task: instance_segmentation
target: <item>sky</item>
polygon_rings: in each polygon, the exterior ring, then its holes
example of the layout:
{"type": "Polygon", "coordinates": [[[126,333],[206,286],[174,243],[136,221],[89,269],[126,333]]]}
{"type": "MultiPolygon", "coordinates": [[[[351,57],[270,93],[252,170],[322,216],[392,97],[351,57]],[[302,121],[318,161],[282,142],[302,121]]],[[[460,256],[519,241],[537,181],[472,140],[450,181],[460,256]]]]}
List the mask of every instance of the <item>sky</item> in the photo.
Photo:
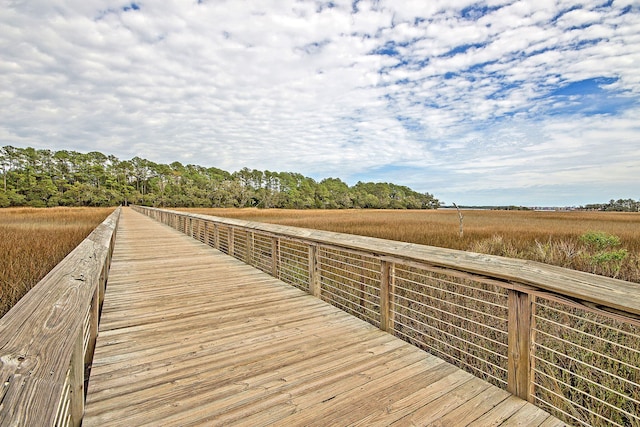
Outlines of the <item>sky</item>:
{"type": "Polygon", "coordinates": [[[123,160],[138,156],[159,163],[178,162],[235,171],[243,168],[300,173],[318,180],[332,176],[352,185],[359,181],[391,182],[432,194],[445,204],[476,205],[575,206],[624,198],[640,198],[640,1],[402,0],[353,1],[277,0],[0,0],[0,145],[111,154],[123,160]]]}

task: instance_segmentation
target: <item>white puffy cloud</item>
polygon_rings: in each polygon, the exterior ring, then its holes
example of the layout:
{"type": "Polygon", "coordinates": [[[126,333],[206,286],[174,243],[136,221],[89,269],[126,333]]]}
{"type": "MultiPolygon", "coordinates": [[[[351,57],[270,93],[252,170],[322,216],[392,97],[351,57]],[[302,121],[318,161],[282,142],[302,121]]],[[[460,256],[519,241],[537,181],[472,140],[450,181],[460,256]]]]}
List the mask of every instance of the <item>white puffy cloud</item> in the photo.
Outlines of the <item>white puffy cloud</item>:
{"type": "Polygon", "coordinates": [[[537,185],[536,202],[544,198],[544,187],[558,195],[558,185],[573,189],[570,203],[585,203],[610,198],[605,193],[637,181],[640,156],[636,147],[640,131],[631,118],[637,117],[640,88],[640,10],[634,1],[616,1],[612,3],[541,0],[534,2],[500,0],[484,1],[325,1],[297,0],[241,1],[173,0],[164,2],[34,0],[9,2],[0,18],[0,137],[4,145],[87,151],[98,150],[125,158],[140,156],[159,162],[179,161],[236,170],[243,167],[295,171],[317,177],[338,176],[345,180],[372,179],[395,181],[449,200],[476,202],[493,190],[520,198],[512,203],[527,203],[527,190],[537,185]]]}

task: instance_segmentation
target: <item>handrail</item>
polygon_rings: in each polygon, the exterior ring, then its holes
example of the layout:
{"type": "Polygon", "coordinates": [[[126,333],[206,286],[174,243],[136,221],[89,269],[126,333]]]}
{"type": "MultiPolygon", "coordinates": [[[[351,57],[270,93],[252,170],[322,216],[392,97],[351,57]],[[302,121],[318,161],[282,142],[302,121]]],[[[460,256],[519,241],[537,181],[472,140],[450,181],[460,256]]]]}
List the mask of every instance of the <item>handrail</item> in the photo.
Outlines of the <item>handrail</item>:
{"type": "Polygon", "coordinates": [[[135,206],[136,210],[308,292],[535,404],[568,422],[578,425],[640,425],[640,285],[619,280],[534,262],[360,236],[135,206]]]}
{"type": "Polygon", "coordinates": [[[0,425],[77,426],[81,424],[84,409],[85,383],[93,355],[98,329],[99,315],[104,296],[121,208],[119,207],[55,267],[8,312],[0,320],[0,412],[0,425]]]}

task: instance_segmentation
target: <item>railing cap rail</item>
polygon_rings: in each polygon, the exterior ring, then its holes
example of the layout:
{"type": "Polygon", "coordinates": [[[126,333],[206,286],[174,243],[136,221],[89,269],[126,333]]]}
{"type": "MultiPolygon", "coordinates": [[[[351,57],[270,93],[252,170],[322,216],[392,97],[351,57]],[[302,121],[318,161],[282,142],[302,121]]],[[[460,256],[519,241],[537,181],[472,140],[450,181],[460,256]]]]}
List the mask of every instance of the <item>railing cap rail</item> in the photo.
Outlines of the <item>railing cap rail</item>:
{"type": "Polygon", "coordinates": [[[85,314],[89,308],[103,266],[109,251],[111,238],[116,228],[120,212],[119,207],[57,265],[8,312],[0,320],[0,413],[0,425],[53,425],[58,407],[57,397],[62,395],[65,379],[79,331],[83,327],[85,314]]]}
{"type": "Polygon", "coordinates": [[[145,207],[144,208],[172,213],[188,217],[214,221],[222,224],[265,232],[323,244],[328,244],[390,257],[417,261],[431,265],[485,276],[505,281],[505,287],[509,288],[509,282],[526,285],[581,301],[593,304],[600,308],[623,312],[636,318],[640,317],[640,284],[527,260],[517,259],[397,241],[371,237],[304,228],[264,223],[155,208],[145,207]]]}

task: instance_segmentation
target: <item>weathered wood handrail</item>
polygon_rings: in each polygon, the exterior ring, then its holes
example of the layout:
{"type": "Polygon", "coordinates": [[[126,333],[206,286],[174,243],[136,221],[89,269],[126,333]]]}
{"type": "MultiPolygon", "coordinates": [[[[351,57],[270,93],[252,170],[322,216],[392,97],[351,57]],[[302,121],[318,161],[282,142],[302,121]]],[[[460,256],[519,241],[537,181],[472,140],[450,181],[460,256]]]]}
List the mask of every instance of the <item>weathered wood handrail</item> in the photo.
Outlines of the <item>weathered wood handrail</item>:
{"type": "Polygon", "coordinates": [[[103,300],[120,212],[118,208],[54,268],[7,313],[0,320],[0,426],[77,426],[81,424],[84,408],[86,371],[90,365],[97,335],[100,308],[103,300]]]}
{"type": "Polygon", "coordinates": [[[353,235],[216,217],[145,207],[134,207],[139,211],[331,303],[395,335],[443,358],[549,411],[568,422],[580,425],[640,425],[640,285],[623,281],[534,262],[353,235]]]}

